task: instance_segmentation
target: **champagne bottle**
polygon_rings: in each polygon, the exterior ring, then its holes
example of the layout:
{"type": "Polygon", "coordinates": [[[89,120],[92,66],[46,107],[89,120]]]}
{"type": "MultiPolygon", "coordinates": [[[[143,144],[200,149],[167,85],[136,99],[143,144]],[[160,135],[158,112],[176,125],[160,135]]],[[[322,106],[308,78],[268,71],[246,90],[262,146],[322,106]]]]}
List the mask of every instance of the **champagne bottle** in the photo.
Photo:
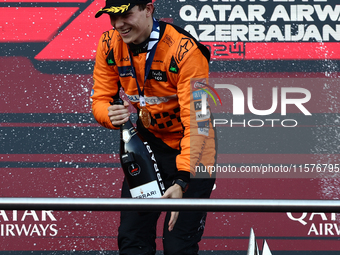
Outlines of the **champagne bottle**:
{"type": "MultiPolygon", "coordinates": [[[[135,128],[130,119],[128,121],[120,126],[120,160],[130,191],[132,198],[159,198],[165,193],[165,187],[161,177],[155,157],[148,143],[135,128]]],[[[123,100],[119,99],[114,99],[113,104],[118,104],[123,105],[123,100]]]]}

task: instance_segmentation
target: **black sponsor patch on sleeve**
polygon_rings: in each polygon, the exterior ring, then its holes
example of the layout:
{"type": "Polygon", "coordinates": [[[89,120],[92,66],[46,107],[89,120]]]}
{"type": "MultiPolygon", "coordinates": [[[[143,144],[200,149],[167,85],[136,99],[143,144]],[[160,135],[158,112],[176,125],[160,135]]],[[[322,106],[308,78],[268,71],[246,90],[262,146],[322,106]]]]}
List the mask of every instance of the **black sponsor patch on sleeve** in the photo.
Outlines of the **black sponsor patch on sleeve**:
{"type": "Polygon", "coordinates": [[[109,66],[116,65],[114,58],[113,50],[112,48],[107,56],[106,61],[109,66]]]}
{"type": "Polygon", "coordinates": [[[201,100],[197,101],[194,101],[194,105],[195,111],[203,109],[202,108],[202,104],[201,100]]]}
{"type": "Polygon", "coordinates": [[[170,72],[175,73],[177,74],[179,70],[178,66],[173,56],[171,59],[169,70],[170,72]]]}

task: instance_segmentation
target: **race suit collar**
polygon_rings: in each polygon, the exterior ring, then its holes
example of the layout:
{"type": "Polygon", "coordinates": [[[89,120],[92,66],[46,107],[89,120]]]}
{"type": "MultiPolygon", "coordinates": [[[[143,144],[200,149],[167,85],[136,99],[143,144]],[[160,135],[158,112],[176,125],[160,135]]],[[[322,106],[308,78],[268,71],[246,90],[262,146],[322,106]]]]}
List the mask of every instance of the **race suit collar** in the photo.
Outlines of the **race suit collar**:
{"type": "Polygon", "coordinates": [[[149,36],[145,41],[139,44],[136,44],[138,45],[132,43],[128,44],[130,50],[133,55],[133,56],[137,56],[138,54],[147,52],[148,48],[148,45],[150,38],[149,36]]]}

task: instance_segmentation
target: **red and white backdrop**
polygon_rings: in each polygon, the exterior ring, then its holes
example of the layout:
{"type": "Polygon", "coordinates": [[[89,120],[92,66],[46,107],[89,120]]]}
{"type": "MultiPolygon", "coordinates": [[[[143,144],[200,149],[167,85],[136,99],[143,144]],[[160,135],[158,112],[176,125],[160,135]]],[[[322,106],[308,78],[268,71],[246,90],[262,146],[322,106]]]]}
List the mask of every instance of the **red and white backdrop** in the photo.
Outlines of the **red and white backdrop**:
{"type": "MultiPolygon", "coordinates": [[[[333,0],[157,0],[155,17],[183,27],[211,50],[210,84],[230,84],[239,91],[238,97],[225,87],[215,88],[223,105],[218,100],[216,105],[209,99],[216,122],[218,149],[216,171],[220,170],[212,198],[309,199],[339,199],[339,115],[340,6],[333,0]],[[243,111],[236,112],[235,104],[243,105],[243,111]]],[[[41,0],[33,1],[0,0],[0,106],[0,152],[1,182],[0,191],[2,197],[119,197],[122,177],[118,156],[119,133],[99,127],[91,115],[89,97],[92,85],[92,74],[97,43],[102,32],[110,29],[109,17],[93,18],[96,11],[104,5],[104,1],[78,0],[41,0]]],[[[205,234],[200,244],[202,254],[246,254],[250,229],[253,228],[261,250],[262,240],[266,239],[273,254],[336,254],[339,249],[337,244],[340,234],[340,216],[336,213],[259,213],[209,212],[205,234]]],[[[0,249],[2,254],[62,254],[66,253],[109,254],[117,252],[117,229],[119,222],[119,212],[13,211],[0,210],[0,249]]],[[[161,250],[161,229],[158,228],[157,249],[161,250]]]]}

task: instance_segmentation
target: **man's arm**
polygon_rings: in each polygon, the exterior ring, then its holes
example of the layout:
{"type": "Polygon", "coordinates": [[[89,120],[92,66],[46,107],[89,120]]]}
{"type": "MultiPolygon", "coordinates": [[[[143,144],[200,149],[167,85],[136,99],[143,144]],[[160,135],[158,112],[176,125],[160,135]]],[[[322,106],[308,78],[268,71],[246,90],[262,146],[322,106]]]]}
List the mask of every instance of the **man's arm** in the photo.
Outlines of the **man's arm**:
{"type": "MultiPolygon", "coordinates": [[[[210,123],[209,122],[210,128],[209,136],[199,134],[195,111],[192,99],[192,92],[190,88],[191,84],[191,78],[208,78],[209,70],[208,62],[199,49],[195,49],[185,62],[182,63],[178,77],[177,84],[178,98],[180,106],[180,114],[182,123],[184,127],[184,136],[181,141],[181,153],[177,156],[176,161],[178,172],[175,178],[183,179],[188,183],[190,180],[190,172],[195,176],[194,164],[200,161],[203,153],[208,152],[206,156],[211,157],[213,162],[215,154],[214,137],[214,132],[210,123]]],[[[162,198],[182,198],[183,194],[182,186],[175,184],[168,188],[162,198]]],[[[171,212],[171,217],[168,224],[169,231],[172,230],[177,220],[179,212],[171,212]]]]}
{"type": "Polygon", "coordinates": [[[177,167],[179,171],[184,170],[189,171],[195,176],[195,165],[198,164],[203,156],[211,156],[212,163],[214,163],[215,150],[214,133],[211,123],[210,118],[203,120],[197,119],[195,108],[193,102],[193,89],[191,89],[191,79],[195,78],[206,79],[208,82],[209,69],[208,62],[199,49],[195,49],[189,57],[185,61],[180,68],[180,71],[178,83],[178,96],[181,112],[180,111],[182,123],[184,127],[184,136],[181,141],[181,153],[177,158],[177,167]],[[199,130],[199,123],[207,126],[208,133],[202,134],[199,130]]]}
{"type": "MultiPolygon", "coordinates": [[[[116,66],[114,65],[109,66],[106,61],[106,52],[109,52],[108,49],[103,49],[103,45],[107,48],[107,44],[102,43],[107,35],[103,34],[99,42],[97,49],[96,60],[94,68],[93,78],[94,80],[92,100],[92,111],[94,116],[98,123],[102,125],[107,128],[114,129],[118,129],[112,125],[112,121],[116,120],[121,122],[125,117],[125,120],[128,116],[116,118],[112,116],[114,115],[112,111],[114,111],[116,106],[111,106],[110,102],[113,101],[112,97],[119,93],[119,88],[118,84],[119,80],[119,77],[116,66]]],[[[124,111],[119,114],[128,114],[124,111]]]]}

